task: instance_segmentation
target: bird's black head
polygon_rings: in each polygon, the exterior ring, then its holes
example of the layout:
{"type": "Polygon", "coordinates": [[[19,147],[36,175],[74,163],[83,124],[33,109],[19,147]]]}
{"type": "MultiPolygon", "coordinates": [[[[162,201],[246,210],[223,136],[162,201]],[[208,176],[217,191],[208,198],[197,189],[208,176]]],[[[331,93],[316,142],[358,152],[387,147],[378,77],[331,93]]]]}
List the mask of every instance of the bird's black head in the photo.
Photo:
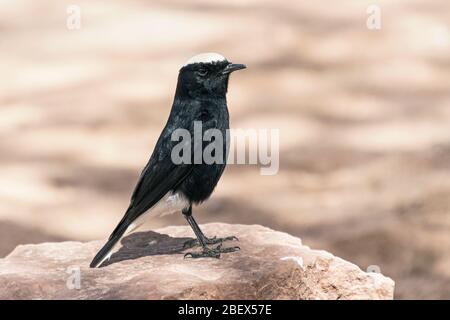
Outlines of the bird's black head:
{"type": "Polygon", "coordinates": [[[205,53],[193,57],[180,69],[178,79],[176,94],[176,98],[192,98],[197,99],[213,97],[222,97],[224,98],[227,92],[229,75],[234,71],[246,68],[246,66],[242,64],[234,64],[230,62],[221,55],[213,53],[205,53]]]}

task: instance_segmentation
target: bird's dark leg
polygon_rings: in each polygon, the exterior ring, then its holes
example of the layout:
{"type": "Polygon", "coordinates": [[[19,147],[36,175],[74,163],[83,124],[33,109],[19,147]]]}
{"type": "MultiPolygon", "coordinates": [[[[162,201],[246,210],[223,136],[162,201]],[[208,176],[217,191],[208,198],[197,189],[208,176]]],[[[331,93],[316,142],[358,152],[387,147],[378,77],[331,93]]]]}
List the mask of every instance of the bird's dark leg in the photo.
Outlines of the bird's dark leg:
{"type": "Polygon", "coordinates": [[[188,241],[185,245],[185,247],[192,247],[200,244],[201,246],[222,243],[223,241],[227,241],[232,240],[238,241],[237,237],[233,236],[222,238],[213,237],[211,238],[206,237],[203,233],[192,215],[192,209],[191,207],[187,209],[183,213],[186,219],[193,230],[197,238],[198,239],[196,239],[192,241],[188,241]],[[192,245],[189,244],[192,243],[192,245]]]}
{"type": "Polygon", "coordinates": [[[222,242],[229,240],[234,240],[238,241],[237,237],[233,236],[222,238],[212,237],[214,238],[207,238],[203,233],[192,215],[192,206],[188,206],[190,207],[182,211],[184,216],[196,235],[197,239],[188,241],[184,244],[184,248],[191,248],[199,244],[202,246],[203,250],[201,253],[188,252],[185,257],[189,256],[193,258],[210,257],[219,258],[221,253],[224,253],[238,251],[240,247],[222,248],[222,242]],[[215,248],[210,248],[207,246],[213,244],[220,244],[215,248]]]}

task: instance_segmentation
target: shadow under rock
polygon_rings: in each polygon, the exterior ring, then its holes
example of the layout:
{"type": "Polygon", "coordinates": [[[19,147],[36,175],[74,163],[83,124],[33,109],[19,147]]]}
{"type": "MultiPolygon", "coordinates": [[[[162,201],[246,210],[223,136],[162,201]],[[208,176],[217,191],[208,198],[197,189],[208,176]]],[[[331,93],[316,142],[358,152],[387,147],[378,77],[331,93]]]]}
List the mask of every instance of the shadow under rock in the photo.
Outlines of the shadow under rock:
{"type": "Polygon", "coordinates": [[[105,261],[100,267],[104,267],[121,261],[130,260],[134,260],[143,257],[157,255],[180,254],[188,248],[184,247],[185,242],[194,239],[188,237],[176,238],[163,234],[152,231],[148,231],[144,232],[140,232],[134,233],[122,239],[121,243],[122,247],[115,253],[111,257],[109,261],[105,261]]]}

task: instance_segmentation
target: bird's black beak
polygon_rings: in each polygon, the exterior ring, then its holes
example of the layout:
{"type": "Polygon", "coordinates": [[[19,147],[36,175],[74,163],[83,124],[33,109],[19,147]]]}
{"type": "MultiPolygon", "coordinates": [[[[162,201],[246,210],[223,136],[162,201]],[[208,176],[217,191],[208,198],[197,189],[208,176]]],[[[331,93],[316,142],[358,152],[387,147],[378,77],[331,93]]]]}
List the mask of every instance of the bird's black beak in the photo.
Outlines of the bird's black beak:
{"type": "Polygon", "coordinates": [[[242,64],[237,64],[231,63],[227,65],[222,72],[222,74],[229,74],[233,72],[238,70],[245,69],[246,67],[246,65],[242,64]]]}

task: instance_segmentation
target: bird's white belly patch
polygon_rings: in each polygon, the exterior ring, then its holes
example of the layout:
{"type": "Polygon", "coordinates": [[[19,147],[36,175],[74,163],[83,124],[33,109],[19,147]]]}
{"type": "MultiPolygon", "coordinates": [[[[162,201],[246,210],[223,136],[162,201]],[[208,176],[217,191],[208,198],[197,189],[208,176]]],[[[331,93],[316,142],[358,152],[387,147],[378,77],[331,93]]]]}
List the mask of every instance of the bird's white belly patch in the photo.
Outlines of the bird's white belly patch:
{"type": "Polygon", "coordinates": [[[168,192],[161,200],[148,210],[137,218],[133,223],[131,223],[124,235],[129,233],[137,228],[143,224],[152,216],[163,216],[177,212],[179,212],[183,209],[189,207],[189,202],[181,193],[176,193],[168,192]]]}

